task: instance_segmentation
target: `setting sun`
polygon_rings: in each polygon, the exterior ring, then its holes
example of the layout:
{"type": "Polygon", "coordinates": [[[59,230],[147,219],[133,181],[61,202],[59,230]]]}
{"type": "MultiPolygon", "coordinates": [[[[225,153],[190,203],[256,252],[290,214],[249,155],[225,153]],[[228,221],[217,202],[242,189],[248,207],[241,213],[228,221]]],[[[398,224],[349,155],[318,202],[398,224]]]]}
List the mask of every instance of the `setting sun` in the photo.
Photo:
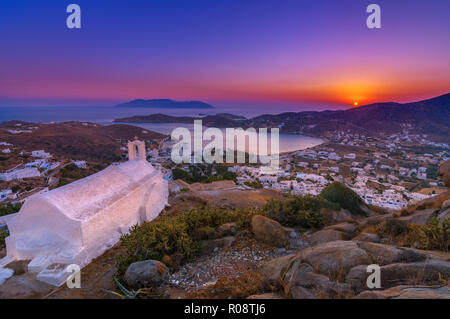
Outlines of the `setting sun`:
{"type": "Polygon", "coordinates": [[[358,102],[354,102],[354,104],[353,102],[354,106],[358,106],[358,102]]]}

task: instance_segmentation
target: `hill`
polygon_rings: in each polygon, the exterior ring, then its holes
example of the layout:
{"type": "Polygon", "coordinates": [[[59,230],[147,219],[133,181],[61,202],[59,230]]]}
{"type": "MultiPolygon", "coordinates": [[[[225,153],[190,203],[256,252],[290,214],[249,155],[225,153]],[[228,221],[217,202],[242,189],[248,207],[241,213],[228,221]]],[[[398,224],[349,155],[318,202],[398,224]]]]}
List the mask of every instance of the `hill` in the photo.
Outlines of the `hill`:
{"type": "Polygon", "coordinates": [[[120,149],[122,145],[118,140],[132,140],[136,135],[139,139],[146,140],[158,140],[163,139],[165,135],[133,126],[124,124],[116,124],[107,126],[91,123],[71,122],[44,124],[33,124],[15,121],[13,122],[5,122],[0,124],[0,140],[6,142],[10,143],[17,147],[28,152],[42,149],[60,157],[72,159],[89,160],[103,162],[111,162],[120,160],[123,153],[120,149]],[[28,128],[33,127],[32,133],[26,133],[12,134],[8,131],[28,128]]]}
{"type": "Polygon", "coordinates": [[[166,108],[170,109],[174,108],[195,109],[210,109],[215,107],[211,105],[200,101],[176,101],[169,99],[153,99],[147,100],[141,99],[137,99],[132,101],[116,105],[116,107],[124,107],[147,108],[166,108]]]}
{"type": "Polygon", "coordinates": [[[244,121],[245,127],[280,127],[281,131],[285,133],[301,133],[315,135],[326,135],[326,133],[341,130],[349,130],[361,133],[391,133],[401,131],[404,126],[410,127],[412,132],[433,135],[448,139],[450,132],[450,93],[438,97],[426,100],[404,104],[392,102],[380,103],[376,103],[346,110],[338,111],[308,112],[293,112],[274,115],[263,115],[244,121]]]}

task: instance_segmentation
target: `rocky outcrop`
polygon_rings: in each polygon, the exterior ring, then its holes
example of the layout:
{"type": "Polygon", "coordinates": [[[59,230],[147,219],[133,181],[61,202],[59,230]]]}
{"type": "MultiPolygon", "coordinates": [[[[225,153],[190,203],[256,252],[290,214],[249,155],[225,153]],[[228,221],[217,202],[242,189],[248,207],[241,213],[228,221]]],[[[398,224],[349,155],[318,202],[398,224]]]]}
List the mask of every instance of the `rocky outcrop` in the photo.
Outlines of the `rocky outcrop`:
{"type": "Polygon", "coordinates": [[[362,232],[357,236],[353,238],[353,240],[358,241],[364,241],[368,242],[379,243],[381,240],[378,235],[375,234],[362,232]]]}
{"type": "Polygon", "coordinates": [[[168,268],[162,263],[158,261],[154,260],[147,260],[145,261],[137,262],[130,265],[126,271],[124,278],[127,284],[134,289],[153,287],[160,285],[164,280],[166,280],[169,274],[168,268]]]}
{"type": "Polygon", "coordinates": [[[279,247],[283,247],[288,245],[289,239],[289,232],[277,222],[271,219],[261,215],[254,215],[251,221],[252,232],[254,233],[256,239],[261,241],[269,245],[279,247]]]}
{"type": "Polygon", "coordinates": [[[431,218],[436,216],[438,212],[439,211],[434,208],[427,208],[429,209],[419,210],[414,212],[413,214],[406,216],[398,218],[398,219],[403,221],[407,223],[410,223],[420,225],[425,225],[430,219],[431,218]]]}
{"type": "Polygon", "coordinates": [[[312,245],[316,245],[319,244],[338,240],[342,240],[349,239],[349,235],[345,234],[344,232],[332,229],[323,229],[325,230],[318,231],[313,234],[308,238],[308,242],[312,245]]]}
{"type": "Polygon", "coordinates": [[[402,249],[387,245],[375,243],[367,242],[358,242],[358,246],[364,250],[371,258],[371,262],[375,264],[381,265],[385,265],[393,263],[404,262],[411,262],[422,261],[426,259],[425,255],[420,254],[415,251],[402,249]]]}
{"type": "MultiPolygon", "coordinates": [[[[289,255],[272,260],[263,264],[260,271],[265,279],[265,288],[271,291],[282,291],[285,297],[305,299],[318,298],[349,297],[367,289],[367,277],[372,273],[367,271],[367,266],[373,264],[380,264],[381,276],[381,288],[386,289],[401,285],[415,285],[422,284],[435,285],[450,277],[450,262],[443,256],[441,260],[431,254],[412,249],[399,248],[388,245],[363,241],[346,241],[338,240],[305,248],[295,254],[289,255]]],[[[429,291],[417,289],[400,291],[401,297],[437,294],[445,295],[446,291],[429,291]]],[[[360,298],[391,298],[391,294],[385,295],[371,291],[357,296],[360,298]]]]}
{"type": "Polygon", "coordinates": [[[357,245],[359,244],[352,241],[334,241],[304,249],[299,254],[303,261],[309,264],[319,273],[329,276],[335,276],[343,273],[347,273],[354,266],[362,264],[370,264],[371,259],[367,253],[357,245]]]}
{"type": "Polygon", "coordinates": [[[330,229],[331,229],[346,233],[350,235],[353,235],[355,232],[357,228],[357,224],[355,223],[343,222],[345,223],[340,223],[330,226],[324,228],[325,230],[330,229]]]}
{"type": "MultiPolygon", "coordinates": [[[[450,262],[438,260],[430,260],[426,261],[409,263],[396,263],[383,266],[380,268],[381,274],[381,288],[385,289],[400,285],[419,283],[427,283],[429,284],[438,283],[440,278],[450,278],[450,262]]],[[[367,278],[370,274],[366,272],[367,266],[365,265],[359,265],[350,270],[347,276],[346,282],[351,285],[354,290],[362,290],[366,285],[367,278]]]]}
{"type": "Polygon", "coordinates": [[[439,177],[447,187],[450,187],[450,160],[448,160],[442,163],[441,164],[438,171],[438,175],[439,177]]]}
{"type": "Polygon", "coordinates": [[[284,284],[284,291],[286,295],[296,299],[311,299],[323,296],[334,297],[347,295],[351,294],[350,285],[338,283],[332,281],[327,277],[323,275],[314,273],[311,265],[302,262],[301,259],[295,259],[281,275],[281,280],[284,284]]]}

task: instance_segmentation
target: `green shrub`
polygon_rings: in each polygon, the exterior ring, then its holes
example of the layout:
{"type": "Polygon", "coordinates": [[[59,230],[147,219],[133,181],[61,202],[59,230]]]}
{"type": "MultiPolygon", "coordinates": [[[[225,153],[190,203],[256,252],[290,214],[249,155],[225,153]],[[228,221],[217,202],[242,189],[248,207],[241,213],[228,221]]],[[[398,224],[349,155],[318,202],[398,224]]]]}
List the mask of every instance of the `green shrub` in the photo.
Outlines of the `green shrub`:
{"type": "Polygon", "coordinates": [[[323,226],[324,221],[324,217],[320,212],[321,208],[339,209],[339,205],[328,201],[320,196],[314,197],[310,195],[303,196],[291,196],[287,201],[270,200],[263,208],[267,215],[269,217],[287,226],[300,226],[306,228],[319,228],[323,226]]]}
{"type": "Polygon", "coordinates": [[[329,201],[339,204],[342,208],[346,209],[355,214],[365,215],[365,212],[360,208],[363,203],[362,199],[352,190],[343,184],[339,182],[333,182],[325,187],[322,191],[320,195],[321,196],[329,201]]]}
{"type": "Polygon", "coordinates": [[[449,251],[450,237],[450,218],[445,219],[441,224],[439,218],[434,217],[429,220],[427,224],[418,228],[415,232],[416,238],[423,249],[435,249],[445,251],[449,251]]]}
{"type": "Polygon", "coordinates": [[[259,212],[255,210],[241,211],[229,211],[204,207],[183,212],[174,217],[165,217],[153,222],[144,223],[140,226],[134,226],[131,230],[129,234],[124,235],[121,239],[121,246],[125,248],[125,253],[119,256],[117,262],[118,277],[121,278],[130,264],[139,261],[151,259],[160,260],[165,256],[177,256],[180,263],[186,262],[196,255],[201,248],[201,240],[210,238],[220,225],[229,222],[236,222],[238,229],[249,228],[251,217],[259,212]]]}
{"type": "Polygon", "coordinates": [[[0,249],[3,249],[5,246],[5,241],[6,237],[10,236],[9,235],[9,232],[5,230],[0,230],[0,249]]]}
{"type": "Polygon", "coordinates": [[[11,204],[13,203],[8,203],[8,204],[0,206],[0,217],[3,216],[11,214],[16,213],[21,209],[22,205],[21,203],[11,204]]]}
{"type": "Polygon", "coordinates": [[[187,225],[174,218],[172,219],[164,219],[158,222],[150,223],[145,223],[140,226],[134,226],[129,234],[125,235],[121,238],[121,244],[126,250],[125,254],[118,256],[117,265],[118,275],[122,277],[129,265],[134,262],[151,259],[161,260],[164,255],[172,255],[176,253],[182,256],[183,259],[188,259],[194,255],[198,250],[200,246],[187,234],[187,225]]]}
{"type": "Polygon", "coordinates": [[[380,237],[387,237],[392,239],[401,235],[404,235],[408,233],[409,229],[407,223],[401,220],[396,219],[392,218],[387,218],[383,223],[379,224],[377,228],[377,232],[380,237]]]}

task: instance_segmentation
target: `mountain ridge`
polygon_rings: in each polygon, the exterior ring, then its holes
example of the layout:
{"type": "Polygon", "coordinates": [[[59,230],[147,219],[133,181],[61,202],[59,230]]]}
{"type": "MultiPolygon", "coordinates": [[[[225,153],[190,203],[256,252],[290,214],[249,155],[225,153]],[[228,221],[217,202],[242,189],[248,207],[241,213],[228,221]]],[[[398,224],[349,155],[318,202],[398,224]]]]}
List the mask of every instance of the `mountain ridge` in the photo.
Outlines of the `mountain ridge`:
{"type": "Polygon", "coordinates": [[[177,101],[169,99],[136,99],[131,101],[115,105],[115,107],[125,107],[148,108],[187,108],[210,109],[215,107],[202,101],[177,101]]]}

